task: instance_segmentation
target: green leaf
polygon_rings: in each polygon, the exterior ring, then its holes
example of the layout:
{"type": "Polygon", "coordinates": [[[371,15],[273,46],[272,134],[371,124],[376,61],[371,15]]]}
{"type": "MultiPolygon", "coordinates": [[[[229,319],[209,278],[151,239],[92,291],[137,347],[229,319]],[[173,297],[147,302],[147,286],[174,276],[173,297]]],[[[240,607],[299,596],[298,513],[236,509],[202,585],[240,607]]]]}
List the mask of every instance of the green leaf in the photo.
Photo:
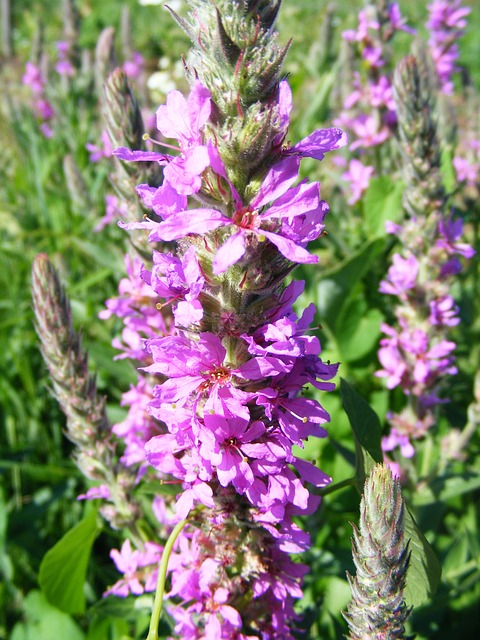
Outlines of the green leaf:
{"type": "Polygon", "coordinates": [[[411,555],[406,579],[405,598],[407,605],[416,607],[429,600],[436,590],[440,581],[441,573],[441,566],[432,548],[421,531],[418,527],[410,511],[406,507],[405,512],[405,540],[410,539],[409,548],[411,555]]]}
{"type": "Polygon", "coordinates": [[[97,522],[97,510],[92,510],[85,518],[63,536],[45,555],[40,565],[39,578],[39,584],[48,601],[62,611],[73,614],[84,613],[86,607],[84,589],[87,567],[93,543],[100,531],[97,522]]]}
{"type": "Polygon", "coordinates": [[[85,640],[85,635],[71,617],[51,605],[40,591],[36,590],[30,592],[26,597],[23,603],[24,605],[26,621],[15,625],[9,640],[51,640],[55,639],[76,640],[85,640]]]}
{"type": "Polygon", "coordinates": [[[380,325],[383,320],[383,314],[377,309],[368,309],[364,298],[353,298],[346,304],[336,327],[336,334],[337,342],[341,355],[342,362],[353,362],[369,354],[377,346],[380,336],[380,325]]]}
{"type": "Polygon", "coordinates": [[[385,229],[385,222],[389,220],[396,222],[400,221],[403,214],[402,199],[402,195],[404,188],[402,181],[396,180],[390,176],[386,175],[382,175],[371,179],[363,200],[364,204],[364,216],[367,227],[371,235],[376,236],[383,236],[386,234],[385,229]]]}
{"type": "Polygon", "coordinates": [[[443,503],[455,497],[478,490],[480,487],[480,474],[466,472],[462,475],[442,476],[434,479],[429,485],[424,487],[422,491],[414,494],[414,502],[415,506],[424,506],[430,504],[442,502],[443,503]]]}
{"type": "Polygon", "coordinates": [[[379,419],[377,415],[361,395],[343,379],[341,379],[340,386],[340,393],[344,408],[351,424],[355,442],[356,450],[356,478],[359,490],[362,491],[365,480],[374,464],[383,462],[383,456],[381,448],[381,427],[379,419]]]}
{"type": "Polygon", "coordinates": [[[317,303],[318,311],[322,321],[328,324],[332,329],[336,329],[336,323],[344,306],[355,289],[355,285],[359,282],[384,248],[384,239],[378,239],[370,242],[343,261],[333,269],[325,270],[317,289],[317,303]]]}
{"type": "Polygon", "coordinates": [[[453,163],[454,151],[451,145],[443,145],[441,151],[441,164],[440,169],[443,185],[447,193],[452,193],[458,184],[455,169],[453,163]]]}

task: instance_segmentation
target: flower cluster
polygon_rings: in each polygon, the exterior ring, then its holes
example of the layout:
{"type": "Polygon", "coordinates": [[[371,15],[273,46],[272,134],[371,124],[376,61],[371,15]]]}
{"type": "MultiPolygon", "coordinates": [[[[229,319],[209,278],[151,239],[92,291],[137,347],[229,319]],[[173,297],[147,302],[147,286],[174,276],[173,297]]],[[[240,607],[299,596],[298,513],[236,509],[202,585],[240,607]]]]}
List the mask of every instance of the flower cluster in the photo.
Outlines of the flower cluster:
{"type": "MultiPolygon", "coordinates": [[[[176,623],[175,631],[181,638],[291,638],[294,599],[301,596],[301,580],[307,568],[293,562],[289,555],[307,549],[310,538],[292,518],[314,512],[320,499],[309,492],[304,483],[321,488],[331,480],[313,464],[294,455],[293,448],[311,436],[324,437],[329,416],[318,400],[302,396],[309,384],[320,391],[330,391],[339,365],[322,362],[319,338],[309,334],[315,311],[312,304],[299,316],[292,307],[304,289],[301,282],[282,283],[295,264],[318,262],[307,245],[322,235],[328,206],[320,197],[320,184],[298,179],[302,156],[321,160],[325,153],[345,145],[347,136],[338,128],[319,130],[293,146],[285,144],[292,101],[286,80],[271,81],[264,100],[243,100],[239,117],[240,99],[232,95],[236,118],[245,125],[236,135],[261,142],[262,154],[247,151],[230,156],[236,145],[230,111],[208,87],[208,64],[197,67],[188,98],[174,90],[157,112],[157,125],[166,153],[121,147],[114,152],[121,161],[154,163],[163,168],[162,185],[140,184],[136,190],[149,214],[143,222],[119,223],[127,229],[146,229],[154,247],[151,259],[128,261],[129,278],[121,282],[121,297],[108,302],[105,318],[114,313],[126,323],[121,342],[122,355],[141,363],[139,383],[123,396],[123,404],[130,407],[126,419],[112,429],[125,442],[124,465],[137,467],[140,475],[178,488],[173,504],[166,501],[156,513],[165,530],[186,519],[188,525],[179,535],[169,567],[172,603],[169,609],[176,623]]],[[[272,42],[272,28],[276,13],[265,5],[259,15],[238,22],[240,33],[225,32],[212,5],[205,19],[213,20],[223,39],[236,38],[241,58],[259,40],[264,48],[272,47],[273,55],[252,54],[253,65],[284,56],[272,42]]],[[[113,591],[119,595],[151,589],[153,564],[127,547],[114,559],[125,577],[113,591]]],[[[245,11],[237,3],[223,2],[222,11],[245,11]]]]}
{"type": "Polygon", "coordinates": [[[27,62],[25,72],[22,78],[23,84],[29,86],[33,97],[33,110],[40,123],[40,129],[45,137],[49,138],[53,136],[53,132],[50,123],[54,116],[55,112],[50,102],[45,95],[46,79],[39,66],[31,62],[27,62]]]}
{"type": "Polygon", "coordinates": [[[382,324],[382,330],[386,337],[381,340],[378,356],[382,367],[375,375],[385,378],[389,389],[400,387],[409,400],[402,412],[389,414],[391,429],[389,434],[383,441],[384,452],[399,448],[404,457],[414,456],[412,441],[423,437],[436,422],[435,407],[448,400],[439,394],[442,383],[447,376],[456,374],[454,350],[456,346],[448,337],[450,329],[459,323],[459,310],[451,294],[451,281],[463,269],[459,257],[470,258],[475,254],[472,248],[461,241],[463,226],[461,218],[455,219],[447,207],[439,170],[438,141],[431,115],[433,104],[428,68],[424,61],[409,56],[399,65],[395,77],[395,92],[398,108],[400,133],[405,160],[405,176],[407,183],[404,205],[410,216],[401,226],[389,222],[387,230],[398,237],[403,245],[401,253],[395,253],[386,277],[380,284],[379,292],[396,297],[398,301],[394,311],[397,327],[382,324]],[[422,160],[428,167],[428,172],[416,162],[420,146],[422,150],[422,160]]]}
{"type": "Polygon", "coordinates": [[[58,55],[58,59],[56,64],[55,69],[59,75],[69,78],[75,76],[75,69],[70,58],[71,56],[71,46],[69,42],[63,40],[56,43],[58,55]]]}
{"type": "Polygon", "coordinates": [[[352,136],[350,151],[358,151],[360,158],[351,158],[348,169],[342,176],[350,185],[351,193],[349,204],[357,202],[368,187],[369,181],[375,172],[375,167],[364,163],[370,149],[381,145],[390,138],[395,130],[397,119],[392,89],[389,46],[396,33],[401,30],[410,33],[415,32],[406,25],[396,2],[381,7],[370,3],[358,13],[358,29],[343,31],[343,38],[350,46],[354,47],[360,60],[364,73],[353,71],[352,90],[344,99],[342,112],[335,122],[341,127],[346,129],[352,136]]]}
{"type": "Polygon", "coordinates": [[[430,33],[429,44],[431,55],[435,64],[442,93],[452,95],[454,86],[452,80],[453,73],[457,70],[456,62],[459,54],[458,41],[463,34],[467,23],[466,18],[470,13],[470,8],[461,6],[461,0],[435,0],[428,6],[429,16],[426,26],[430,33]]]}

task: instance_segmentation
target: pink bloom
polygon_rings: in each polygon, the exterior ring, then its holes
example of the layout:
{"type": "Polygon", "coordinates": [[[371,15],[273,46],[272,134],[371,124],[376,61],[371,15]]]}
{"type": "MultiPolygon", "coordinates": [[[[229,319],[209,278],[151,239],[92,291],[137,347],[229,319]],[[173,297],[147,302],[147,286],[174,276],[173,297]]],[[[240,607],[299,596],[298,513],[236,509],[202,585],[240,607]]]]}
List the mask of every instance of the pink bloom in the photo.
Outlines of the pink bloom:
{"type": "Polygon", "coordinates": [[[361,147],[367,148],[381,144],[390,137],[390,131],[373,115],[360,114],[356,119],[351,122],[351,126],[355,135],[358,139],[353,142],[350,146],[351,151],[361,147]]]}
{"type": "Polygon", "coordinates": [[[100,484],[99,486],[96,486],[89,488],[85,494],[80,494],[77,498],[78,500],[105,499],[109,500],[111,493],[110,495],[110,490],[108,486],[104,484],[100,484]]]}
{"type": "Polygon", "coordinates": [[[348,203],[352,205],[356,202],[360,200],[363,194],[368,188],[370,180],[374,172],[374,166],[366,166],[356,159],[352,159],[349,164],[348,171],[342,174],[342,178],[350,183],[350,187],[352,190],[352,194],[348,201],[348,203]]]}
{"type": "Polygon", "coordinates": [[[405,258],[398,254],[393,254],[393,265],[389,268],[387,278],[380,283],[379,290],[382,293],[403,297],[404,292],[414,288],[417,280],[419,269],[419,265],[416,257],[412,254],[405,258]]]}
{"type": "Polygon", "coordinates": [[[90,162],[97,162],[103,157],[107,158],[111,156],[113,152],[113,148],[107,131],[103,130],[101,136],[101,144],[97,146],[97,145],[89,143],[86,145],[86,149],[90,152],[90,162]]]}
{"type": "Polygon", "coordinates": [[[203,310],[198,298],[203,288],[205,282],[193,247],[190,247],[181,259],[169,253],[165,255],[154,250],[153,257],[154,264],[152,272],[142,269],[142,277],[152,287],[159,297],[167,299],[165,304],[174,303],[174,314],[177,326],[189,326],[197,323],[203,318],[203,310]]]}
{"type": "Polygon", "coordinates": [[[410,458],[414,456],[415,452],[414,448],[409,439],[407,435],[400,434],[393,426],[388,436],[383,437],[381,445],[383,451],[391,451],[399,447],[402,455],[407,458],[410,458]]]}
{"type": "Polygon", "coordinates": [[[450,296],[445,296],[445,297],[433,300],[430,303],[430,315],[429,320],[433,325],[440,326],[456,326],[460,321],[458,314],[459,310],[452,297],[450,296]]]}
{"type": "Polygon", "coordinates": [[[127,214],[126,205],[115,196],[108,193],[105,197],[105,202],[106,208],[104,217],[100,220],[94,228],[94,232],[99,232],[109,224],[119,219],[123,219],[127,214]]]}
{"type": "Polygon", "coordinates": [[[26,69],[25,73],[22,78],[23,84],[28,85],[34,95],[41,95],[43,92],[45,84],[45,80],[38,66],[37,66],[31,62],[26,62],[26,69]]]}
{"type": "Polygon", "coordinates": [[[128,539],[123,542],[120,552],[114,548],[110,553],[111,558],[113,559],[118,570],[125,576],[104,593],[104,596],[114,594],[118,596],[125,597],[131,593],[136,595],[155,590],[158,571],[158,566],[163,548],[154,543],[146,542],[143,551],[137,550],[132,550],[130,541],[128,539]]]}
{"type": "Polygon", "coordinates": [[[140,76],[143,70],[144,64],[144,59],[142,55],[138,52],[133,52],[131,60],[126,60],[123,65],[123,70],[128,78],[136,78],[140,76]]]}

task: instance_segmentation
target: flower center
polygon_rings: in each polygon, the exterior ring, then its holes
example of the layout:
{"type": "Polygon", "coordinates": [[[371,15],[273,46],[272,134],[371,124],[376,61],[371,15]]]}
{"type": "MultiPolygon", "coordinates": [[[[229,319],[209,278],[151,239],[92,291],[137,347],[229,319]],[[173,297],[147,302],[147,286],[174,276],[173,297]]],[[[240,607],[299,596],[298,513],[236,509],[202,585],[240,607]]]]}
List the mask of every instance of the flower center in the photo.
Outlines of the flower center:
{"type": "Polygon", "coordinates": [[[231,373],[229,369],[225,367],[218,367],[214,369],[201,374],[205,377],[205,381],[200,385],[199,389],[200,393],[205,393],[209,391],[215,384],[223,386],[229,383],[231,379],[231,373]]]}
{"type": "Polygon", "coordinates": [[[235,225],[244,229],[249,230],[254,230],[258,226],[257,219],[257,210],[252,210],[250,207],[246,206],[236,210],[233,216],[233,221],[235,225]]]}

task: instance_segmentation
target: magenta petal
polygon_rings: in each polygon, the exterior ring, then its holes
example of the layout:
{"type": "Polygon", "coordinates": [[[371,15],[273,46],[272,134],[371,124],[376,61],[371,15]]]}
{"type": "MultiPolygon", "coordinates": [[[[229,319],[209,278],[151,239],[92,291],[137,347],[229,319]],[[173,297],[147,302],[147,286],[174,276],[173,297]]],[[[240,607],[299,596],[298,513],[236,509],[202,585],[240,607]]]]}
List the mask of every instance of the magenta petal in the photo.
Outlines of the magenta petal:
{"type": "Polygon", "coordinates": [[[261,215],[261,219],[274,218],[291,218],[317,209],[319,205],[319,183],[303,183],[290,190],[276,201],[265,213],[261,215]]]}
{"type": "Polygon", "coordinates": [[[160,216],[165,219],[171,215],[183,211],[187,208],[187,199],[184,195],[180,195],[168,182],[164,182],[164,184],[157,189],[151,200],[151,204],[148,205],[144,197],[144,202],[153,209],[160,216]]]}
{"type": "Polygon", "coordinates": [[[309,482],[315,486],[322,487],[331,483],[331,478],[320,469],[316,467],[311,463],[297,457],[296,456],[294,464],[303,480],[309,482]]]}
{"type": "Polygon", "coordinates": [[[279,84],[278,99],[278,113],[280,121],[280,128],[284,131],[286,131],[289,125],[290,118],[290,114],[292,109],[292,93],[289,85],[286,80],[282,80],[279,84]]]}
{"type": "Polygon", "coordinates": [[[176,515],[173,521],[180,521],[186,518],[191,510],[193,506],[193,496],[191,490],[185,490],[180,496],[177,501],[175,507],[176,515]]]}
{"type": "Polygon", "coordinates": [[[187,99],[188,109],[190,120],[194,128],[198,130],[206,124],[210,116],[211,110],[211,92],[198,80],[196,80],[187,99]]]}
{"type": "Polygon", "coordinates": [[[152,202],[157,191],[156,187],[152,187],[147,184],[141,184],[136,187],[137,193],[140,197],[145,206],[149,208],[153,208],[152,206],[152,202]]]}
{"type": "Polygon", "coordinates": [[[159,225],[157,229],[158,237],[166,241],[178,239],[189,234],[203,234],[230,223],[231,221],[218,211],[211,209],[197,209],[182,212],[171,216],[159,225]]]}
{"type": "Polygon", "coordinates": [[[268,357],[255,358],[251,358],[239,367],[236,371],[236,373],[239,377],[251,380],[256,380],[271,376],[289,372],[293,366],[293,362],[287,363],[284,362],[278,358],[272,358],[268,357]]]}
{"type": "Polygon", "coordinates": [[[120,159],[126,161],[155,161],[161,164],[167,164],[170,158],[170,156],[164,154],[160,154],[156,152],[152,152],[139,150],[133,150],[123,147],[121,147],[114,150],[112,154],[120,159]]]}
{"type": "Polygon", "coordinates": [[[340,128],[331,128],[327,129],[321,129],[317,130],[292,147],[289,151],[298,153],[302,156],[311,157],[318,160],[322,160],[326,152],[340,148],[346,145],[348,141],[347,135],[340,128]]]}
{"type": "Polygon", "coordinates": [[[257,194],[251,204],[256,208],[260,207],[267,203],[272,202],[285,193],[298,177],[300,162],[298,158],[294,156],[288,156],[278,163],[271,167],[266,176],[257,194]]]}
{"type": "Polygon", "coordinates": [[[242,620],[240,615],[238,611],[232,607],[228,605],[223,605],[220,610],[223,619],[229,622],[233,626],[240,629],[242,625],[242,620]]]}
{"type": "Polygon", "coordinates": [[[260,230],[279,250],[285,257],[293,262],[302,263],[314,263],[318,262],[318,256],[312,255],[305,249],[297,245],[290,240],[277,234],[260,230]]]}
{"type": "Polygon", "coordinates": [[[213,273],[217,275],[226,271],[229,267],[237,262],[245,254],[245,235],[243,230],[241,230],[229,237],[226,241],[218,250],[213,261],[213,273]]]}
{"type": "Polygon", "coordinates": [[[211,487],[207,483],[203,482],[198,482],[192,486],[192,491],[194,495],[201,503],[210,508],[215,507],[215,503],[213,499],[213,492],[211,487]]]}
{"type": "Polygon", "coordinates": [[[168,92],[166,104],[159,107],[156,112],[157,128],[165,137],[177,139],[182,142],[188,142],[190,138],[194,136],[189,117],[186,99],[181,92],[177,90],[168,92]]]}

